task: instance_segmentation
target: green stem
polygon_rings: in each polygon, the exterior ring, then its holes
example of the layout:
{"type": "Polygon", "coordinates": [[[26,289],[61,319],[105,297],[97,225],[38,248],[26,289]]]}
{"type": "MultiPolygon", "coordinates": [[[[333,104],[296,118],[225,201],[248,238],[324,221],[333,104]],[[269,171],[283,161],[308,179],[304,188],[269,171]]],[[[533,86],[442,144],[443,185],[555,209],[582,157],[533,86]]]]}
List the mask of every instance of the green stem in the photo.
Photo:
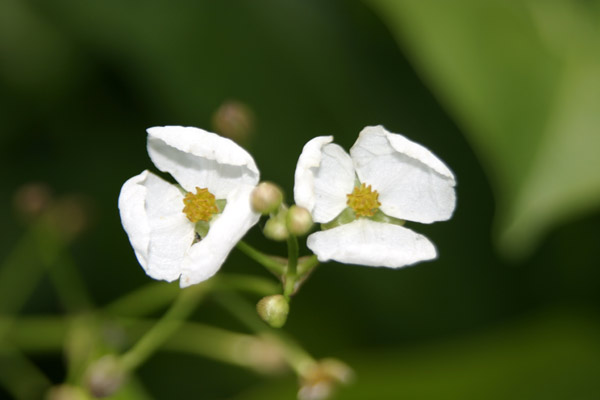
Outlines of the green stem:
{"type": "Polygon", "coordinates": [[[35,252],[31,252],[40,228],[39,223],[32,226],[21,238],[0,266],[0,314],[16,314],[21,308],[27,300],[35,288],[41,278],[43,270],[35,256],[35,252]]]}
{"type": "Polygon", "coordinates": [[[128,351],[124,354],[121,359],[123,367],[127,370],[133,370],[143,363],[149,357],[174,333],[180,328],[186,318],[191,314],[202,297],[206,294],[209,284],[206,282],[182,290],[179,296],[161,319],[128,351]]]}
{"type": "MultiPolygon", "coordinates": [[[[132,317],[140,317],[151,314],[164,308],[175,299],[181,290],[177,283],[153,282],[127,294],[105,306],[104,311],[109,314],[114,315],[132,317]]],[[[211,283],[215,290],[225,289],[230,290],[237,290],[262,296],[266,296],[278,292],[280,286],[270,279],[242,274],[229,274],[221,273],[211,279],[211,283]]]]}
{"type": "Polygon", "coordinates": [[[8,327],[5,335],[0,342],[0,350],[8,343],[28,353],[46,353],[60,351],[65,343],[65,339],[68,333],[70,319],[63,316],[24,316],[17,319],[9,317],[0,317],[0,325],[4,325],[8,327]],[[43,335],[39,333],[43,331],[43,335]]]}
{"type": "Polygon", "coordinates": [[[285,266],[281,263],[277,261],[270,256],[261,252],[243,241],[239,241],[236,247],[249,257],[255,261],[260,264],[276,276],[280,277],[284,274],[285,266]]]}
{"type": "Polygon", "coordinates": [[[38,367],[17,350],[11,348],[4,344],[0,350],[0,382],[5,389],[11,394],[14,399],[20,400],[24,400],[41,398],[51,385],[50,380],[40,371],[38,367]]]}
{"type": "Polygon", "coordinates": [[[270,328],[261,320],[258,317],[253,307],[241,297],[234,293],[229,292],[220,294],[214,297],[222,306],[251,330],[267,341],[273,344],[279,348],[283,357],[287,363],[299,376],[303,376],[307,369],[314,365],[317,362],[303,349],[293,340],[281,331],[270,328]]]}
{"type": "MultiPolygon", "coordinates": [[[[278,354],[278,348],[263,339],[251,335],[239,333],[195,322],[187,322],[164,343],[163,348],[167,350],[200,356],[226,363],[260,371],[268,372],[281,367],[282,359],[277,357],[273,353],[278,354]]],[[[131,320],[119,320],[130,334],[134,335],[149,326],[153,321],[133,319],[131,320]]]]}
{"type": "Polygon", "coordinates": [[[49,223],[47,222],[42,224],[41,229],[37,230],[35,239],[37,248],[40,254],[41,260],[49,274],[50,278],[63,305],[68,311],[77,312],[92,308],[92,302],[75,262],[69,251],[67,244],[56,229],[49,223]]]}
{"type": "MultiPolygon", "coordinates": [[[[271,342],[251,335],[233,332],[220,328],[194,322],[186,322],[161,345],[163,349],[209,358],[222,362],[262,372],[274,372],[281,368],[282,359],[279,348],[271,342]]],[[[60,316],[34,316],[21,318],[12,325],[6,338],[15,348],[22,352],[33,353],[54,353],[62,350],[65,342],[72,334],[73,317],[60,316]],[[44,336],[38,333],[44,331],[44,336]]],[[[126,318],[117,317],[113,321],[123,328],[128,337],[140,338],[152,328],[156,321],[152,319],[126,318]]],[[[6,356],[6,344],[0,350],[0,360],[6,356]]],[[[3,370],[0,364],[0,382],[3,381],[3,370]]]]}
{"type": "Polygon", "coordinates": [[[173,302],[181,290],[177,283],[152,282],[125,295],[105,306],[104,310],[107,314],[132,317],[138,317],[150,314],[164,308],[168,304],[173,302]]]}
{"type": "Polygon", "coordinates": [[[213,278],[215,281],[215,290],[220,289],[235,290],[257,295],[262,297],[278,293],[280,289],[280,285],[271,279],[264,278],[250,275],[240,274],[221,274],[217,277],[213,278]]]}
{"type": "Polygon", "coordinates": [[[298,242],[296,236],[290,234],[287,241],[288,247],[288,262],[287,269],[285,277],[284,290],[284,296],[289,300],[291,295],[294,293],[297,274],[298,253],[299,251],[298,246],[298,242]]]}
{"type": "Polygon", "coordinates": [[[319,262],[316,255],[312,255],[310,256],[306,256],[299,259],[297,270],[298,276],[303,277],[306,275],[311,273],[313,269],[319,265],[319,262]]]}

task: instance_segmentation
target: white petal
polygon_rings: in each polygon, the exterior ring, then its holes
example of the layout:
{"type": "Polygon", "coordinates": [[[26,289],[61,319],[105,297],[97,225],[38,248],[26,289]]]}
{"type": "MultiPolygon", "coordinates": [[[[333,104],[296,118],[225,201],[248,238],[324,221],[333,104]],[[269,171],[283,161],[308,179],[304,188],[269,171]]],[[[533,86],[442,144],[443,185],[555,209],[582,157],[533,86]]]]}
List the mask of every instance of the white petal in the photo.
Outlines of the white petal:
{"type": "Polygon", "coordinates": [[[402,135],[389,133],[381,126],[364,128],[350,151],[359,179],[379,192],[382,212],[397,218],[424,223],[450,219],[454,210],[456,201],[454,187],[456,183],[452,173],[445,164],[426,148],[409,140],[402,135]]]}
{"type": "Polygon", "coordinates": [[[219,199],[225,198],[239,184],[257,185],[259,178],[259,172],[251,155],[231,140],[197,128],[174,126],[165,127],[155,127],[148,129],[148,152],[156,167],[162,171],[170,173],[180,184],[185,190],[194,192],[196,187],[206,188],[219,199]]]}
{"type": "Polygon", "coordinates": [[[355,180],[354,168],[350,157],[338,144],[331,144],[333,136],[321,136],[310,140],[304,147],[296,166],[294,191],[295,203],[308,209],[311,213],[315,222],[320,223],[329,222],[339,214],[346,207],[347,195],[352,192],[355,180]]]}
{"type": "Polygon", "coordinates": [[[123,186],[119,198],[119,207],[122,223],[131,243],[139,262],[149,276],[155,279],[171,281],[176,280],[180,275],[180,268],[182,259],[191,245],[194,235],[194,228],[182,212],[183,206],[183,196],[178,188],[148,171],[144,171],[139,175],[129,179],[123,186]]]}
{"type": "Polygon", "coordinates": [[[317,256],[320,262],[334,260],[342,263],[363,265],[367,266],[397,268],[423,261],[436,258],[437,254],[434,246],[426,237],[401,226],[373,221],[366,219],[359,219],[353,222],[331,229],[314,233],[307,238],[307,245],[317,256]]]}
{"type": "Polygon", "coordinates": [[[147,188],[146,211],[150,228],[150,238],[148,250],[148,263],[146,271],[148,275],[155,279],[173,281],[181,275],[181,264],[194,239],[194,224],[190,222],[182,211],[184,206],[183,200],[184,196],[178,188],[153,174],[149,173],[144,184],[147,188]]]}
{"type": "Polygon", "coordinates": [[[118,201],[118,204],[122,225],[128,236],[137,258],[141,266],[146,270],[148,253],[148,246],[150,238],[150,228],[147,217],[145,208],[146,194],[147,191],[144,183],[149,172],[146,170],[140,174],[131,178],[124,183],[121,189],[118,201]]]}
{"type": "Polygon", "coordinates": [[[183,263],[180,284],[182,288],[201,282],[210,278],[218,271],[232,249],[251,227],[258,222],[261,215],[252,211],[250,205],[250,194],[255,187],[248,185],[243,185],[231,192],[227,199],[227,203],[223,212],[211,225],[207,236],[199,242],[193,245],[183,263]]]}

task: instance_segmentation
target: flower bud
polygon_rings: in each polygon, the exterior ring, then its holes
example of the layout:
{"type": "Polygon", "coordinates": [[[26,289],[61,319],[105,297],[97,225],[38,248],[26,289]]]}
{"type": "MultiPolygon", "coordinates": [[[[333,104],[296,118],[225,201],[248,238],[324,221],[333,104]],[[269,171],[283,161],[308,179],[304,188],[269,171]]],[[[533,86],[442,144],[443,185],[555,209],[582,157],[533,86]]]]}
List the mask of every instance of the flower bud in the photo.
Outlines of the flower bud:
{"type": "Polygon", "coordinates": [[[260,317],[271,326],[275,328],[280,328],[285,324],[289,310],[289,304],[283,295],[273,295],[262,298],[257,304],[257,311],[260,317]]]}
{"type": "Polygon", "coordinates": [[[223,103],[214,114],[212,119],[212,123],[214,131],[237,142],[243,142],[247,140],[254,130],[254,125],[255,118],[253,113],[249,106],[239,101],[231,100],[223,103]]]}
{"type": "Polygon", "coordinates": [[[311,228],[313,224],[312,218],[310,212],[306,208],[294,205],[293,204],[288,211],[286,218],[286,225],[289,232],[293,235],[298,236],[302,236],[306,234],[311,228]]]}
{"type": "Polygon", "coordinates": [[[111,395],[117,391],[123,384],[126,378],[126,374],[117,357],[112,355],[108,355],[103,357],[91,364],[87,372],[86,383],[91,394],[96,397],[106,397],[111,395]]]}
{"type": "Polygon", "coordinates": [[[71,240],[79,235],[89,228],[92,223],[93,217],[93,200],[85,195],[75,194],[64,196],[55,201],[52,208],[48,211],[48,219],[51,226],[67,240],[71,240]]]}
{"type": "Polygon", "coordinates": [[[298,400],[323,400],[329,398],[334,393],[338,386],[350,384],[354,376],[352,369],[342,362],[335,359],[325,359],[316,363],[305,371],[301,378],[301,384],[298,396],[298,400]]]}
{"type": "Polygon", "coordinates": [[[266,215],[276,211],[283,201],[283,194],[280,188],[272,182],[262,182],[251,192],[251,205],[254,211],[266,215]]]}
{"type": "Polygon", "coordinates": [[[266,237],[272,240],[279,241],[283,241],[287,239],[289,235],[284,219],[277,217],[271,217],[266,223],[263,232],[266,237]]]}
{"type": "Polygon", "coordinates": [[[13,199],[16,211],[27,220],[31,220],[39,216],[48,209],[52,202],[52,193],[50,187],[44,183],[28,183],[18,188],[13,199]]]}

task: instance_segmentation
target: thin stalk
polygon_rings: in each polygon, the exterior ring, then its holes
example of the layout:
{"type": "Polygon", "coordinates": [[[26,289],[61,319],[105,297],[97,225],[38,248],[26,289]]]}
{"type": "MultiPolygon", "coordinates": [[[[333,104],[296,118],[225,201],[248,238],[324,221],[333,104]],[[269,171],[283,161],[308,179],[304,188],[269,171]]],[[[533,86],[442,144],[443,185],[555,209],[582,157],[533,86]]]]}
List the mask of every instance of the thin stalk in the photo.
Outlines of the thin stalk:
{"type": "Polygon", "coordinates": [[[287,241],[288,247],[288,263],[285,277],[284,290],[284,296],[289,300],[294,291],[297,275],[298,252],[299,252],[298,246],[298,242],[296,236],[290,234],[287,241]]]}
{"type": "MultiPolygon", "coordinates": [[[[110,303],[103,308],[107,314],[131,317],[142,317],[153,313],[165,307],[175,299],[181,290],[177,283],[152,282],[133,291],[110,303]]],[[[262,296],[266,296],[275,293],[279,290],[279,285],[268,279],[251,275],[239,274],[227,274],[222,273],[210,279],[214,289],[220,289],[237,290],[262,296]]]]}
{"type": "Polygon", "coordinates": [[[222,289],[238,291],[256,295],[263,297],[277,293],[280,291],[280,285],[271,279],[249,275],[241,274],[221,274],[213,279],[215,280],[215,290],[222,289]]]}
{"type": "Polygon", "coordinates": [[[275,260],[270,256],[256,249],[250,245],[243,241],[239,241],[236,246],[242,252],[255,261],[260,264],[268,270],[275,275],[279,277],[283,275],[285,271],[285,265],[275,260]]]}
{"type": "Polygon", "coordinates": [[[68,333],[70,319],[63,316],[22,316],[17,319],[10,317],[0,317],[0,325],[6,325],[7,329],[5,335],[0,343],[10,343],[14,346],[28,353],[42,353],[60,351],[65,343],[65,339],[68,333]]]}
{"type": "Polygon", "coordinates": [[[308,274],[312,272],[313,269],[319,265],[319,262],[316,255],[310,255],[312,256],[307,256],[300,258],[298,263],[297,272],[298,276],[303,277],[308,274]]]}
{"type": "Polygon", "coordinates": [[[0,314],[17,314],[29,297],[39,282],[41,278],[43,271],[35,254],[32,250],[35,246],[35,240],[37,236],[39,228],[39,224],[35,224],[29,228],[20,239],[12,250],[2,263],[0,267],[0,314]]]}
{"type": "Polygon", "coordinates": [[[177,296],[181,291],[177,283],[153,282],[136,289],[132,292],[128,293],[105,306],[104,310],[107,314],[134,317],[139,317],[150,314],[164,308],[170,303],[172,303],[177,296]]]}
{"type": "Polygon", "coordinates": [[[180,294],[171,307],[157,323],[128,351],[122,355],[121,360],[123,367],[127,370],[133,370],[139,366],[149,358],[158,348],[162,346],[167,339],[181,327],[185,320],[194,310],[201,298],[208,292],[209,283],[203,283],[182,290],[180,294]]]}
{"type": "MultiPolygon", "coordinates": [[[[279,347],[264,339],[250,335],[231,331],[195,322],[186,322],[161,345],[163,349],[209,358],[218,361],[263,372],[274,372],[281,369],[283,360],[279,347]]],[[[7,336],[8,341],[19,351],[30,353],[44,353],[61,351],[66,340],[71,333],[73,318],[61,316],[34,316],[21,318],[15,322],[7,336]],[[44,336],[38,333],[44,331],[44,336]]],[[[156,323],[155,319],[125,318],[117,317],[113,320],[119,325],[130,338],[142,338],[156,323]]],[[[0,361],[4,354],[0,348],[0,361]]],[[[2,370],[0,365],[0,375],[2,370]]]]}
{"type": "Polygon", "coordinates": [[[229,292],[220,294],[214,297],[223,307],[241,322],[261,337],[279,347],[283,357],[287,363],[299,376],[303,376],[310,367],[317,362],[303,349],[293,340],[281,331],[270,328],[262,321],[258,317],[254,308],[241,297],[234,293],[229,292]]]}
{"type": "MultiPolygon", "coordinates": [[[[239,333],[195,322],[187,322],[164,343],[163,349],[204,357],[229,364],[264,372],[272,372],[285,368],[285,363],[277,347],[263,339],[247,334],[239,333]]],[[[153,321],[149,320],[129,319],[120,319],[119,321],[125,328],[128,333],[135,336],[137,332],[145,330],[153,321]]]]}
{"type": "Polygon", "coordinates": [[[52,283],[64,307],[69,311],[76,312],[92,308],[92,301],[85,286],[84,281],[74,260],[70,253],[67,245],[59,232],[47,222],[41,225],[41,229],[36,230],[35,241],[41,260],[49,274],[52,283]]]}
{"type": "Polygon", "coordinates": [[[25,400],[37,398],[41,398],[51,385],[50,380],[41,372],[37,366],[33,363],[18,350],[11,348],[4,344],[0,350],[0,383],[11,395],[14,399],[21,400],[25,400]]]}

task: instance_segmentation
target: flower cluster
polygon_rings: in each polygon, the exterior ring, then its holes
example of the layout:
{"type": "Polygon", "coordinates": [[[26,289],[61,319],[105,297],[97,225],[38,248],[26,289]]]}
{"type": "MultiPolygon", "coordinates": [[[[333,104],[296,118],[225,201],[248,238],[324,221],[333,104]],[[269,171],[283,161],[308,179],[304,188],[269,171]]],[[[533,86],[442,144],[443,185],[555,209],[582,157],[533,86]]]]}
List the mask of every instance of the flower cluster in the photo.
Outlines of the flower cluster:
{"type": "MultiPolygon", "coordinates": [[[[304,218],[321,224],[322,229],[307,236],[307,246],[322,262],[333,260],[344,263],[395,268],[435,258],[436,248],[427,238],[403,226],[405,221],[428,223],[450,219],[455,206],[455,178],[445,164],[424,147],[400,135],[388,132],[381,126],[364,128],[348,154],[328,136],[315,137],[306,144],[299,158],[295,173],[294,197],[296,205],[308,210],[304,218]]],[[[258,183],[260,175],[252,156],[232,141],[198,128],[167,126],[148,129],[148,153],[157,169],[171,175],[178,184],[173,184],[146,170],[124,182],[119,199],[121,220],[139,262],[149,276],[155,279],[170,281],[180,279],[180,286],[185,287],[207,280],[218,271],[232,249],[260,218],[260,213],[251,206],[251,194],[258,183]]],[[[287,207],[278,205],[274,208],[287,213],[287,207]]]]}
{"type": "Polygon", "coordinates": [[[389,133],[381,126],[364,128],[348,154],[328,136],[315,137],[305,145],[296,167],[294,194],[296,203],[308,209],[312,214],[314,221],[323,224],[324,230],[311,234],[307,240],[307,246],[323,261],[335,260],[344,263],[396,268],[435,258],[436,252],[434,245],[425,237],[402,226],[407,221],[430,223],[449,219],[455,207],[455,180],[451,171],[434,155],[424,147],[407,139],[403,135],[389,133]]]}
{"type": "Polygon", "coordinates": [[[197,128],[168,126],[148,129],[148,153],[155,166],[161,171],[169,173],[180,185],[175,185],[146,170],[130,179],[123,185],[119,199],[119,206],[122,223],[139,262],[149,276],[155,279],[170,281],[180,279],[180,286],[185,287],[201,282],[213,276],[219,269],[234,246],[259,219],[259,214],[251,209],[249,201],[250,193],[259,180],[259,172],[253,159],[246,151],[230,140],[197,128]]]}

